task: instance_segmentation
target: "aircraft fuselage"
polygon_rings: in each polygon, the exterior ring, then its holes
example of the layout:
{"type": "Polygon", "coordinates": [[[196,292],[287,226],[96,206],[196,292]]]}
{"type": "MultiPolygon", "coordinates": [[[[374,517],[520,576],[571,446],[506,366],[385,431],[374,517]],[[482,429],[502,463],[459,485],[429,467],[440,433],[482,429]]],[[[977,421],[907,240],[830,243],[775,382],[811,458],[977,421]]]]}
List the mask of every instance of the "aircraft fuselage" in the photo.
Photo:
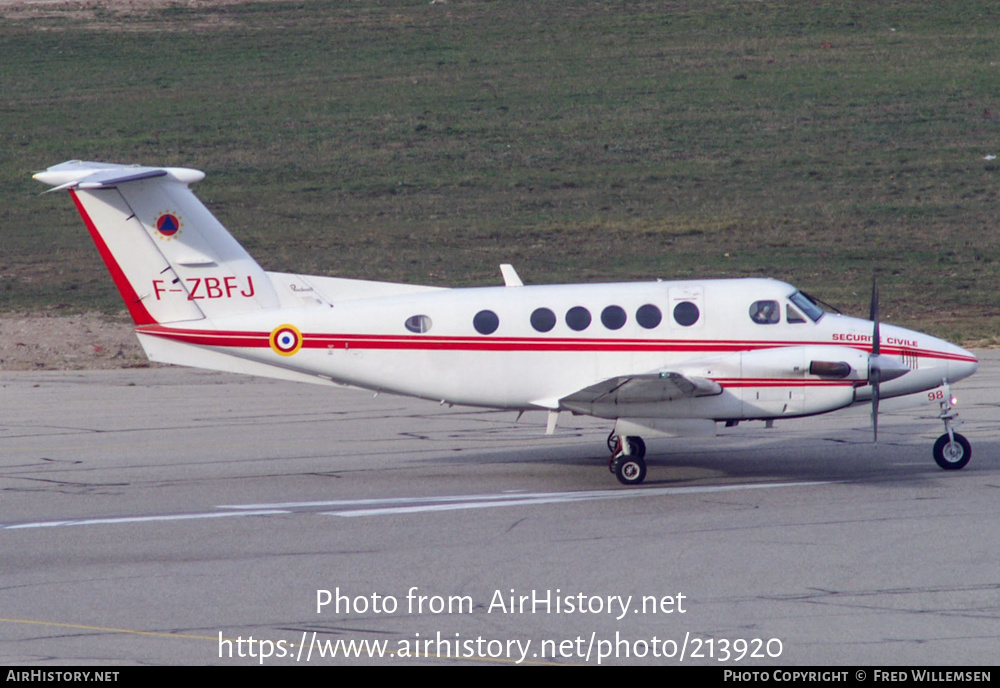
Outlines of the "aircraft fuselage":
{"type": "MultiPolygon", "coordinates": [[[[612,378],[669,370],[715,380],[723,387],[723,394],[653,403],[638,415],[701,418],[718,420],[806,415],[832,410],[868,398],[866,358],[871,349],[872,322],[827,312],[814,319],[788,298],[798,293],[793,286],[770,279],[714,280],[448,289],[339,301],[314,277],[312,305],[217,319],[201,324],[152,325],[138,328],[141,334],[191,346],[206,347],[251,361],[351,385],[458,404],[515,409],[558,409],[561,399],[586,386],[612,378]],[[857,374],[840,378],[811,374],[808,365],[816,359],[848,363],[857,374]],[[274,337],[284,327],[292,342],[284,351],[274,337]],[[762,302],[775,310],[768,316],[759,315],[762,302]]],[[[975,356],[957,346],[916,331],[883,324],[880,350],[908,367],[908,373],[883,384],[882,398],[918,393],[970,375],[977,367],[975,356]]],[[[574,408],[562,407],[610,418],[621,414],[614,408],[574,408]]]]}

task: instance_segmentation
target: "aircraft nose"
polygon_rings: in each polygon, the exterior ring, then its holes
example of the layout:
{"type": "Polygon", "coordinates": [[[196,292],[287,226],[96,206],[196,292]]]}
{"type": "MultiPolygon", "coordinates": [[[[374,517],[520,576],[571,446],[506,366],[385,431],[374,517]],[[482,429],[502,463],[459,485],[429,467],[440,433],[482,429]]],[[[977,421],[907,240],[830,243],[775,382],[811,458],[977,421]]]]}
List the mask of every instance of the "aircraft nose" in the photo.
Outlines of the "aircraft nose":
{"type": "Polygon", "coordinates": [[[976,372],[979,366],[979,362],[975,355],[968,351],[958,346],[952,345],[947,353],[947,360],[946,365],[947,375],[947,379],[952,382],[963,379],[970,376],[976,372]]]}
{"type": "Polygon", "coordinates": [[[889,347],[897,343],[903,343],[913,347],[912,351],[916,356],[912,358],[904,345],[901,350],[903,363],[912,369],[911,373],[901,376],[900,380],[909,380],[911,384],[927,384],[938,385],[944,380],[953,383],[973,375],[979,367],[979,361],[973,353],[953,343],[919,332],[894,327],[886,337],[886,343],[889,347]]]}

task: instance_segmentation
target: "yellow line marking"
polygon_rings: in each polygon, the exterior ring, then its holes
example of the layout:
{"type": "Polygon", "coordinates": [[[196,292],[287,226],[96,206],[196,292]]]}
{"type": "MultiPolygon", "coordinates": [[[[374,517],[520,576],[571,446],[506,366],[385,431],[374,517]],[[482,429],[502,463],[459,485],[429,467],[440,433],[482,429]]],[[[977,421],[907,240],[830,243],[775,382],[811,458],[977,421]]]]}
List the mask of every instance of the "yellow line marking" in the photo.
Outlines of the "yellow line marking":
{"type": "Polygon", "coordinates": [[[206,636],[150,631],[143,631],[131,629],[125,629],[58,622],[53,622],[25,619],[0,618],[0,622],[15,623],[22,624],[95,631],[148,636],[218,641],[218,636],[206,636]]]}

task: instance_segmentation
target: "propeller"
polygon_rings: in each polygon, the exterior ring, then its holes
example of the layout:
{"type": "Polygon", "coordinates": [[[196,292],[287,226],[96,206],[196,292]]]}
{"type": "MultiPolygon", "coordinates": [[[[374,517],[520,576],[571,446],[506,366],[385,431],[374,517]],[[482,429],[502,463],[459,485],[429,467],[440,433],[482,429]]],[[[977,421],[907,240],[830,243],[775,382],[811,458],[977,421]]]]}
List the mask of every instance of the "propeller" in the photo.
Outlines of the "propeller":
{"type": "Polygon", "coordinates": [[[873,276],[872,291],[870,306],[870,319],[873,323],[872,350],[869,361],[869,383],[872,387],[872,417],[873,441],[877,444],[878,434],[878,416],[880,395],[881,367],[879,363],[880,349],[879,299],[877,278],[873,276]]]}
{"type": "MultiPolygon", "coordinates": [[[[881,355],[881,344],[879,302],[879,292],[877,278],[873,277],[869,316],[872,326],[871,351],[868,356],[868,384],[871,388],[871,411],[873,435],[873,441],[877,444],[879,407],[881,395],[881,384],[895,379],[910,371],[909,367],[892,357],[881,355]]],[[[853,371],[851,365],[844,361],[834,361],[814,360],[810,362],[809,374],[836,379],[844,379],[852,375],[853,371]]]]}
{"type": "Polygon", "coordinates": [[[873,277],[871,301],[870,306],[870,319],[873,324],[872,345],[869,357],[869,384],[872,388],[872,417],[873,441],[877,444],[878,434],[878,419],[881,383],[895,379],[909,372],[910,368],[890,357],[880,355],[880,334],[879,295],[877,278],[873,277]]]}

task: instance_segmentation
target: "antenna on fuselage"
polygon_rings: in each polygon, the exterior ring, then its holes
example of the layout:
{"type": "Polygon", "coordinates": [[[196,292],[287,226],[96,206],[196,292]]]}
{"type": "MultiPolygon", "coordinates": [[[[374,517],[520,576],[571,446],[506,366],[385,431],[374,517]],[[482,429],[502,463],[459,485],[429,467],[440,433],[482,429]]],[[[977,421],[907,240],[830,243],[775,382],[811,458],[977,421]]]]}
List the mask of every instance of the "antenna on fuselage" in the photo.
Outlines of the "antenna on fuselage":
{"type": "Polygon", "coordinates": [[[506,287],[518,287],[523,286],[523,282],[517,273],[512,264],[500,264],[500,270],[506,287]]]}

